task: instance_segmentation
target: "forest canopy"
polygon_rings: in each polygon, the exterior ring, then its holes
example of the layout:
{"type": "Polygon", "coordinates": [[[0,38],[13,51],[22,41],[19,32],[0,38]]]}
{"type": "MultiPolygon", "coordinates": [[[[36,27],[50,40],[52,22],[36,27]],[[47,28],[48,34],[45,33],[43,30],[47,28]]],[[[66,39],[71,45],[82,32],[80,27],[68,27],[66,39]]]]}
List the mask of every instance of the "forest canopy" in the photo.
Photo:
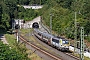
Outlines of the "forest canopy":
{"type": "MultiPolygon", "coordinates": [[[[77,33],[78,40],[80,37],[80,27],[84,27],[84,30],[85,38],[87,38],[86,36],[88,36],[90,36],[90,27],[89,29],[90,23],[90,16],[89,18],[90,14],[90,8],[89,10],[90,6],[90,0],[77,0],[79,1],[75,0],[48,0],[41,11],[42,15],[41,13],[44,22],[42,22],[48,26],[50,26],[50,14],[54,15],[52,17],[52,30],[58,33],[58,35],[63,35],[67,37],[67,38],[71,38],[74,39],[75,25],[75,11],[76,13],[77,31],[78,35],[77,33]]],[[[88,37],[89,39],[87,40],[90,40],[90,38],[88,37]]]]}
{"type": "MultiPolygon", "coordinates": [[[[52,16],[52,24],[53,28],[52,29],[56,32],[61,35],[65,35],[69,38],[74,38],[74,34],[75,26],[74,28],[75,23],[74,25],[75,21],[75,12],[77,13],[76,16],[78,17],[76,17],[78,24],[76,25],[78,25],[77,29],[78,27],[78,32],[81,32],[79,31],[81,26],[83,26],[85,31],[85,35],[89,36],[90,34],[90,27],[89,29],[90,23],[90,0],[77,0],[79,1],[75,0],[0,0],[0,29],[4,29],[6,30],[10,29],[10,28],[12,24],[10,23],[14,20],[12,19],[20,19],[29,20],[29,21],[38,16],[42,16],[44,22],[42,23],[45,23],[48,27],[50,24],[49,25],[50,21],[50,14],[52,14],[55,16],[52,16]],[[38,10],[29,9],[25,9],[20,5],[43,5],[43,8],[38,10]]],[[[77,34],[80,35],[80,33],[77,34]]]]}
{"type": "Polygon", "coordinates": [[[31,9],[23,9],[25,8],[20,5],[41,5],[46,3],[44,2],[48,0],[42,0],[44,1],[40,0],[0,0],[0,29],[4,29],[7,30],[11,27],[13,19],[18,19],[31,20],[36,17],[40,15],[38,12],[39,12],[39,11],[31,9]]]}

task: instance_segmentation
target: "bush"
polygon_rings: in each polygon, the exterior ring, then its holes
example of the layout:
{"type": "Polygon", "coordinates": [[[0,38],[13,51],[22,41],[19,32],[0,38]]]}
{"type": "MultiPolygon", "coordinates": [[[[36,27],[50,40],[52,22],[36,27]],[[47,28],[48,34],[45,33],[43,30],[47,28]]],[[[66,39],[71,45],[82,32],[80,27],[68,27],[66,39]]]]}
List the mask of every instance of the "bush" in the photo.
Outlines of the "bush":
{"type": "Polygon", "coordinates": [[[24,60],[26,58],[22,55],[23,54],[19,52],[12,48],[10,48],[10,46],[3,44],[0,40],[0,60],[24,60]]]}

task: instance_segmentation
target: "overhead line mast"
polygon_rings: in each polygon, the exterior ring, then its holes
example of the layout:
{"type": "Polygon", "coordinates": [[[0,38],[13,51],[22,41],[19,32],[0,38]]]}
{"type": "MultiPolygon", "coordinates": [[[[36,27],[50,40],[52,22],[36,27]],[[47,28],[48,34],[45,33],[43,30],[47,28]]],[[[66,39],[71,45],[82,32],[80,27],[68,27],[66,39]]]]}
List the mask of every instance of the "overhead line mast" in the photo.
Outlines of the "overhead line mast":
{"type": "Polygon", "coordinates": [[[81,27],[81,36],[80,47],[80,60],[84,60],[84,46],[85,48],[84,43],[84,27],[81,27]]]}
{"type": "Polygon", "coordinates": [[[75,12],[75,34],[74,39],[75,37],[74,42],[75,40],[74,47],[74,52],[75,54],[75,50],[77,46],[77,19],[76,18],[77,12],[75,12]]]}

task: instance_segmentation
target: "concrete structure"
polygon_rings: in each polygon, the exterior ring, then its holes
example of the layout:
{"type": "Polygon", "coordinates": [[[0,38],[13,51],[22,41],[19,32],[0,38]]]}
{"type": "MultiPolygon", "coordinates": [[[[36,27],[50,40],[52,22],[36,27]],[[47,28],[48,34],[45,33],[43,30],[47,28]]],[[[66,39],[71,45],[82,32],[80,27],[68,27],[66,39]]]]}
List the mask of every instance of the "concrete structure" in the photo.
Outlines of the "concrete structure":
{"type": "Polygon", "coordinates": [[[21,30],[21,28],[27,29],[28,28],[32,28],[32,24],[35,22],[37,22],[39,25],[40,28],[42,26],[40,26],[39,22],[40,24],[41,17],[40,16],[36,18],[31,21],[29,21],[25,23],[22,22],[25,20],[21,19],[14,19],[15,22],[13,22],[14,25],[13,26],[15,29],[15,25],[18,24],[19,24],[21,30]]]}
{"type": "Polygon", "coordinates": [[[22,26],[23,28],[24,23],[22,22],[25,20],[21,19],[14,19],[15,21],[15,25],[18,24],[19,24],[21,30],[22,26]]]}
{"type": "Polygon", "coordinates": [[[3,43],[4,44],[9,44],[6,39],[4,34],[0,34],[0,39],[3,43]]]}
{"type": "Polygon", "coordinates": [[[23,26],[24,29],[31,28],[32,28],[32,24],[35,22],[37,22],[39,25],[39,29],[41,27],[39,23],[40,23],[41,17],[40,16],[36,18],[31,21],[25,23],[23,26]]]}
{"type": "Polygon", "coordinates": [[[27,8],[30,9],[40,9],[44,6],[41,5],[40,7],[40,5],[36,6],[34,6],[22,5],[26,10],[27,8]]]}

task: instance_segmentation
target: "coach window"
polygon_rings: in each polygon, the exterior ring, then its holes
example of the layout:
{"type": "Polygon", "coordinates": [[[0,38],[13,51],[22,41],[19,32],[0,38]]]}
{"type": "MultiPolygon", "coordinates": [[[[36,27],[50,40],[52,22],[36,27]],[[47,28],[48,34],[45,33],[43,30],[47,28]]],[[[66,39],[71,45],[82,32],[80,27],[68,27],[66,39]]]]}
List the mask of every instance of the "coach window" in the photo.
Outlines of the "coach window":
{"type": "Polygon", "coordinates": [[[52,39],[53,42],[55,42],[55,39],[52,39]]]}
{"type": "Polygon", "coordinates": [[[53,37],[52,40],[53,42],[53,37]]]}
{"type": "Polygon", "coordinates": [[[59,40],[56,40],[56,43],[59,43],[59,40]]]}

